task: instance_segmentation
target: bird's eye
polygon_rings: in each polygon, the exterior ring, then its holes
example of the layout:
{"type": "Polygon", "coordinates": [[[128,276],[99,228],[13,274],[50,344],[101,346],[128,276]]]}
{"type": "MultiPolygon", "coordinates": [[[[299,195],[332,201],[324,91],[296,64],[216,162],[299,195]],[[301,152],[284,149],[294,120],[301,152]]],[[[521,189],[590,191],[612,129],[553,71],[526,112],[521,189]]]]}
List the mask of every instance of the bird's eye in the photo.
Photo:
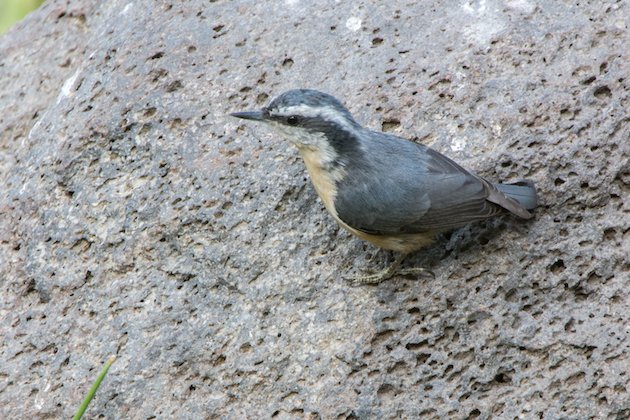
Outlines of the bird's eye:
{"type": "Polygon", "coordinates": [[[286,120],[287,124],[293,126],[297,125],[299,121],[299,120],[297,116],[288,116],[286,120]]]}

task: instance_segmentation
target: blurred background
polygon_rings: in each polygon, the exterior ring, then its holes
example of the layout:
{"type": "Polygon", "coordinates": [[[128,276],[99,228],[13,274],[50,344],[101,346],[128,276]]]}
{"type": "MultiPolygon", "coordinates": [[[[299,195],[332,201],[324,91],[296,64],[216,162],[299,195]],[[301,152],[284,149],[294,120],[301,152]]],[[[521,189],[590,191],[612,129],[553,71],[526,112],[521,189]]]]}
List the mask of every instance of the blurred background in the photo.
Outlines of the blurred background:
{"type": "Polygon", "coordinates": [[[20,20],[32,11],[38,8],[45,0],[0,0],[0,34],[2,34],[8,30],[11,26],[20,20]]]}

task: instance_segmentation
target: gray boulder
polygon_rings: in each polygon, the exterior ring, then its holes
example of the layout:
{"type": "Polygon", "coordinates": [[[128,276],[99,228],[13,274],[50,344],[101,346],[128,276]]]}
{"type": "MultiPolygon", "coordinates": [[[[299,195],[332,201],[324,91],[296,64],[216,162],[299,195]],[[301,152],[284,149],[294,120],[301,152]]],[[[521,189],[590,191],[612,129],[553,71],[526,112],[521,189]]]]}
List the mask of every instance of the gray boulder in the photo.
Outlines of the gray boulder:
{"type": "Polygon", "coordinates": [[[0,418],[70,418],[109,354],[118,357],[88,410],[91,418],[545,418],[628,418],[630,414],[630,116],[628,2],[581,2],[577,5],[529,0],[437,2],[148,2],[51,0],[0,39],[0,418]],[[538,185],[541,205],[530,223],[505,217],[459,229],[407,259],[404,266],[423,266],[435,272],[435,279],[398,277],[374,287],[351,287],[341,276],[384,265],[393,258],[339,229],[316,196],[296,150],[269,131],[229,117],[229,112],[258,108],[283,91],[298,87],[316,88],[336,95],[362,124],[432,146],[490,180],[533,179],[538,185]]]}

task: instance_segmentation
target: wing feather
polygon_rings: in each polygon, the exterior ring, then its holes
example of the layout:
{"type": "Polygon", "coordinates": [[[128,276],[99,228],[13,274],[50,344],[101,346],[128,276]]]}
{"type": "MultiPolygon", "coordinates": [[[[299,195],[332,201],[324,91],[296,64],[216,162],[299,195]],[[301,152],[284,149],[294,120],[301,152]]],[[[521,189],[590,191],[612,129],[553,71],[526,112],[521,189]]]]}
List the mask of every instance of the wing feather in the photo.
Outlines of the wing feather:
{"type": "Polygon", "coordinates": [[[347,176],[339,183],[335,203],[338,216],[348,225],[363,232],[377,234],[417,233],[449,230],[471,222],[486,219],[502,212],[506,201],[510,206],[519,205],[499,191],[491,184],[466,170],[447,157],[425,146],[383,133],[371,132],[371,142],[362,142],[364,156],[370,157],[352,160],[346,163],[347,176]]]}

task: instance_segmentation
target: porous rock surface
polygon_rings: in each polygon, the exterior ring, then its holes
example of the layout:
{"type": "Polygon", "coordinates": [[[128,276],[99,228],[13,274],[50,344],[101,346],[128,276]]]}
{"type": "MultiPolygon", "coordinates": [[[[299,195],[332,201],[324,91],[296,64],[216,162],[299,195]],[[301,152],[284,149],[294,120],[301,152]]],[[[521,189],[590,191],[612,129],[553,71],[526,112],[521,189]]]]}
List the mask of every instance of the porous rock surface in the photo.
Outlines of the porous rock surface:
{"type": "Polygon", "coordinates": [[[185,2],[52,0],[0,39],[0,418],[70,418],[110,353],[118,357],[87,413],[93,418],[505,418],[628,418],[630,414],[630,118],[629,2],[460,1],[408,2],[194,1],[185,2]],[[258,108],[283,91],[298,87],[316,88],[337,95],[361,123],[430,145],[491,180],[533,179],[538,185],[541,205],[530,223],[506,217],[457,230],[404,262],[432,269],[436,278],[396,278],[374,287],[350,287],[341,275],[383,265],[393,256],[363,243],[337,227],[316,196],[296,150],[261,127],[228,117],[228,112],[258,108]]]}

